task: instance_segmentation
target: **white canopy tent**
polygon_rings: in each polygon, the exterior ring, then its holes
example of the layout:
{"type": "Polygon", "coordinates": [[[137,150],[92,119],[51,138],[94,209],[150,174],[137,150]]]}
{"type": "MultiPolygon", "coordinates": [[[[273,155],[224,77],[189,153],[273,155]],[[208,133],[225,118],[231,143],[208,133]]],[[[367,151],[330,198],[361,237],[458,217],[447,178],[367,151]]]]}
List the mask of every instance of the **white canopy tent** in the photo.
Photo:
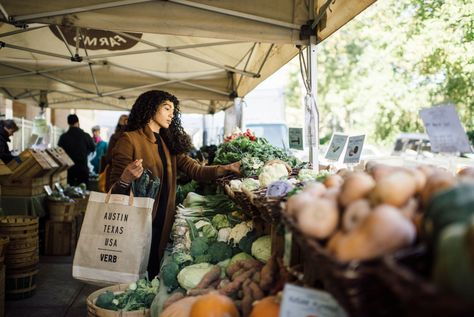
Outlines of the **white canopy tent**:
{"type": "Polygon", "coordinates": [[[137,95],[149,89],[162,89],[175,93],[182,102],[184,111],[196,113],[212,113],[230,107],[235,97],[242,97],[295,56],[300,49],[310,44],[310,36],[316,35],[314,42],[321,42],[376,0],[319,0],[315,1],[303,0],[192,0],[125,0],[119,1],[93,0],[59,1],[15,0],[1,0],[0,7],[4,22],[0,27],[0,87],[7,96],[13,99],[33,99],[38,102],[47,100],[50,108],[129,109],[137,95]]]}

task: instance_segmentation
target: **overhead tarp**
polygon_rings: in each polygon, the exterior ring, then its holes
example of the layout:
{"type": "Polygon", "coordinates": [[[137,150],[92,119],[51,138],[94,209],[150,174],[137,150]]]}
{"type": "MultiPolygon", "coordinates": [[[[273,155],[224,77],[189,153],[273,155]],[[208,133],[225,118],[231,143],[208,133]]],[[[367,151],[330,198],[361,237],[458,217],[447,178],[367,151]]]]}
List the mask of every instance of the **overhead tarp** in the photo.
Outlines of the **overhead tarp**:
{"type": "MultiPolygon", "coordinates": [[[[182,101],[185,112],[210,113],[229,107],[235,97],[242,97],[299,53],[297,45],[304,47],[308,42],[307,38],[301,38],[300,29],[309,20],[308,0],[281,0],[201,1],[173,0],[164,1],[136,0],[110,1],[85,0],[71,1],[3,0],[0,7],[5,22],[0,27],[0,86],[9,98],[37,100],[41,90],[47,91],[49,107],[58,108],[128,109],[138,94],[149,89],[163,89],[176,94],[182,101]],[[18,28],[27,26],[26,30],[18,28]]],[[[315,1],[313,9],[317,19],[317,40],[321,42],[376,0],[331,0],[315,1]]]]}

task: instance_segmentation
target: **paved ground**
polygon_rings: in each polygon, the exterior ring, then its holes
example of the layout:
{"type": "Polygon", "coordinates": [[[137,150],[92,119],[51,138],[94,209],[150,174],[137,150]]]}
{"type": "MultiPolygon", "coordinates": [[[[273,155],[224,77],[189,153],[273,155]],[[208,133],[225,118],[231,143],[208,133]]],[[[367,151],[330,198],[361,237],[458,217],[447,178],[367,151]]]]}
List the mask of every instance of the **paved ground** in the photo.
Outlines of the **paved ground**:
{"type": "Polygon", "coordinates": [[[101,287],[84,284],[72,278],[72,257],[55,256],[55,257],[42,256],[40,259],[40,266],[37,278],[37,289],[35,295],[29,298],[21,300],[5,302],[5,317],[28,317],[32,316],[39,317],[87,317],[86,299],[88,295],[101,287]]]}

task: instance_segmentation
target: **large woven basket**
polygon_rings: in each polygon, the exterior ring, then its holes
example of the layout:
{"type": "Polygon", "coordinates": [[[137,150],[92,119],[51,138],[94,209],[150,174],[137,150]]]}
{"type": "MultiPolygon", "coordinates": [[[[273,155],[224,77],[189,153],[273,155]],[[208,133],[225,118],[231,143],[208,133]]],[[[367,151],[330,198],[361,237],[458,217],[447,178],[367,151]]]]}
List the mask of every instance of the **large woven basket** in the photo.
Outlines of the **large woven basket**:
{"type": "Polygon", "coordinates": [[[291,230],[296,241],[307,256],[311,258],[313,274],[318,281],[317,286],[322,284],[325,290],[332,294],[337,301],[342,305],[351,317],[365,317],[400,316],[399,309],[394,295],[384,284],[378,277],[378,269],[381,265],[381,260],[342,263],[329,254],[325,249],[317,240],[306,237],[299,229],[294,220],[285,213],[282,213],[282,218],[287,227],[291,230]]]}
{"type": "Polygon", "coordinates": [[[442,293],[433,283],[429,282],[429,276],[431,271],[432,263],[431,257],[424,246],[421,245],[416,247],[400,251],[394,254],[385,256],[379,271],[379,277],[396,296],[399,302],[403,316],[412,317],[425,317],[438,316],[449,317],[474,316],[474,302],[467,303],[458,298],[448,294],[442,293]]]}

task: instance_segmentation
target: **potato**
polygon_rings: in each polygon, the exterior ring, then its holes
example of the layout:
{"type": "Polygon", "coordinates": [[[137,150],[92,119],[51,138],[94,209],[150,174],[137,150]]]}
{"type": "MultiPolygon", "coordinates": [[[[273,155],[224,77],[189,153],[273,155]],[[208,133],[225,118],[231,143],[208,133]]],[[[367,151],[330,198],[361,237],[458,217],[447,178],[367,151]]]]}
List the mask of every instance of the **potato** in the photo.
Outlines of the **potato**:
{"type": "Polygon", "coordinates": [[[311,195],[307,193],[303,192],[302,192],[298,194],[290,197],[287,202],[286,207],[286,211],[288,215],[295,217],[297,217],[298,213],[308,205],[312,204],[316,198],[311,195]]]}
{"type": "Polygon", "coordinates": [[[399,169],[399,167],[397,167],[381,164],[377,164],[368,169],[368,171],[373,178],[377,181],[391,174],[399,169]]]}
{"type": "Polygon", "coordinates": [[[339,220],[339,214],[337,205],[334,201],[327,199],[319,198],[310,205],[308,205],[298,213],[297,221],[300,229],[307,236],[318,239],[326,239],[334,232],[337,227],[339,220]]]}
{"type": "Polygon", "coordinates": [[[326,192],[327,189],[326,188],[322,183],[317,182],[314,182],[310,183],[304,187],[303,192],[311,195],[315,197],[319,197],[326,192]]]}
{"type": "Polygon", "coordinates": [[[333,187],[329,188],[323,193],[321,197],[333,200],[334,200],[336,203],[341,191],[341,188],[339,187],[333,187]]]}
{"type": "Polygon", "coordinates": [[[327,188],[338,187],[339,187],[344,183],[344,179],[339,175],[335,174],[331,175],[330,175],[325,179],[324,184],[327,188]]]}
{"type": "Polygon", "coordinates": [[[375,186],[375,182],[373,178],[369,175],[365,173],[360,172],[356,172],[349,175],[342,186],[341,193],[339,197],[339,201],[342,206],[348,206],[352,202],[362,198],[366,197],[375,186]]]}
{"type": "Polygon", "coordinates": [[[405,171],[396,171],[378,180],[374,190],[374,194],[377,200],[382,203],[392,205],[396,207],[401,207],[406,204],[409,198],[413,196],[416,192],[416,179],[409,173],[405,171]]]}
{"type": "Polygon", "coordinates": [[[416,185],[416,193],[421,193],[424,188],[426,185],[427,180],[427,176],[421,171],[419,169],[415,169],[414,168],[410,169],[405,169],[414,177],[416,185]]]}
{"type": "Polygon", "coordinates": [[[342,219],[342,226],[344,231],[349,232],[353,230],[359,226],[366,217],[370,214],[371,210],[370,204],[368,200],[364,199],[359,200],[355,201],[348,205],[344,212],[342,219]]]}

